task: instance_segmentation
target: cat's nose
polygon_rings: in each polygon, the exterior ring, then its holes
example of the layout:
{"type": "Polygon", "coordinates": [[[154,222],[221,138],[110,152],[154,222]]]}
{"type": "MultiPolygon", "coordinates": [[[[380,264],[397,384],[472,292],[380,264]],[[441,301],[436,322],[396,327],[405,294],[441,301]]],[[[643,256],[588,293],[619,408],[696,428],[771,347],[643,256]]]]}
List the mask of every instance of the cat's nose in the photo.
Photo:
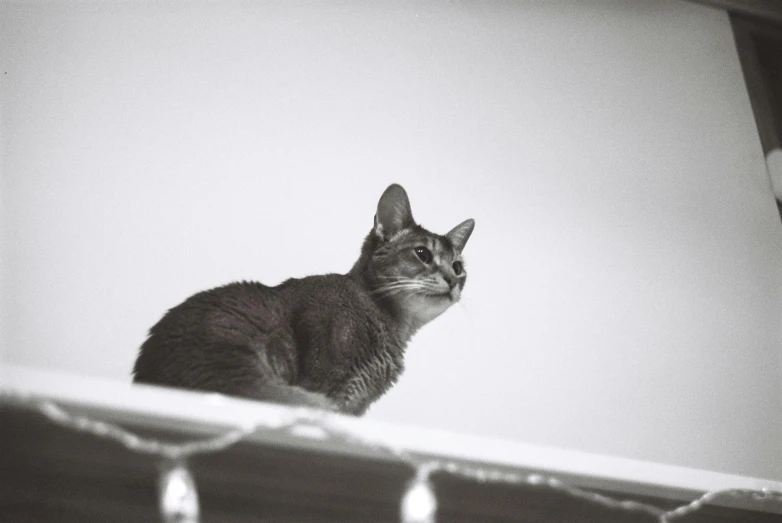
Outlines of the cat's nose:
{"type": "Polygon", "coordinates": [[[444,279],[449,286],[450,289],[452,289],[458,284],[458,280],[456,278],[449,275],[443,275],[444,279]]]}

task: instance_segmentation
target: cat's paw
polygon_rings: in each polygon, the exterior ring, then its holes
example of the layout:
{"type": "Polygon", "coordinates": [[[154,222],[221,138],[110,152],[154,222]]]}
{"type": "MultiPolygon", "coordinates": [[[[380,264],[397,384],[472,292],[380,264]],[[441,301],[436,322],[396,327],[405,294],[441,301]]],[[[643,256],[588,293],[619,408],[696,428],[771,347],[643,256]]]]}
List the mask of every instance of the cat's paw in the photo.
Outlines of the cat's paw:
{"type": "Polygon", "coordinates": [[[313,406],[329,412],[340,413],[343,411],[338,404],[326,396],[325,395],[315,394],[315,396],[318,396],[316,403],[313,406]]]}

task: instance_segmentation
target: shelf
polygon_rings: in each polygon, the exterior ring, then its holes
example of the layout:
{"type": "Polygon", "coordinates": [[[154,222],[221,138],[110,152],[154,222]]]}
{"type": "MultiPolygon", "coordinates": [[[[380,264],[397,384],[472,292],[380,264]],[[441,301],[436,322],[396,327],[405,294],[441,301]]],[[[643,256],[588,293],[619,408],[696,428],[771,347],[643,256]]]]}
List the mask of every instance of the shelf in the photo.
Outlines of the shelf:
{"type": "MultiPolygon", "coordinates": [[[[570,485],[622,499],[641,501],[668,509],[688,502],[706,491],[726,489],[782,490],[782,482],[652,463],[342,416],[329,414],[329,422],[352,437],[335,439],[313,426],[297,430],[259,430],[228,450],[193,458],[191,464],[199,489],[205,521],[397,521],[399,500],[414,470],[382,447],[397,448],[426,459],[444,460],[481,467],[552,476],[570,485]]],[[[52,400],[69,412],[116,424],[145,435],[190,439],[213,435],[258,421],[269,425],[309,411],[209,394],[169,389],[14,366],[5,368],[0,386],[3,392],[1,433],[4,443],[0,461],[0,512],[12,515],[10,521],[65,521],[154,521],[157,517],[155,484],[158,464],[155,457],[136,454],[113,442],[55,425],[27,407],[29,398],[52,400]]],[[[656,521],[644,513],[631,514],[592,505],[544,487],[486,484],[438,473],[433,478],[439,504],[438,521],[656,521]]],[[[782,503],[727,497],[680,521],[782,521],[782,503]]]]}

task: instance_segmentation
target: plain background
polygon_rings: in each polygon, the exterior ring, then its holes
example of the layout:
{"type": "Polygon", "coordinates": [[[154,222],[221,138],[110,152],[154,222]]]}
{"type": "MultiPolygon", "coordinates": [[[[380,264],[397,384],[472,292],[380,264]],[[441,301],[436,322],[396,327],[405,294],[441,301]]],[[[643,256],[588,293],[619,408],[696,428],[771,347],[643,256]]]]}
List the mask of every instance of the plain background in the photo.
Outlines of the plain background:
{"type": "Polygon", "coordinates": [[[349,270],[371,225],[377,199],[388,184],[397,181],[407,188],[416,219],[441,234],[468,217],[478,224],[465,252],[469,277],[461,303],[421,331],[408,348],[407,370],[398,385],[369,410],[373,418],[758,477],[782,479],[782,232],[727,17],[722,11],[674,0],[641,2],[431,2],[383,3],[341,2],[1,3],[0,12],[2,152],[2,270],[0,339],[6,361],[128,380],[136,352],[149,327],[170,307],[197,291],[241,278],[275,284],[289,277],[349,270]]]}

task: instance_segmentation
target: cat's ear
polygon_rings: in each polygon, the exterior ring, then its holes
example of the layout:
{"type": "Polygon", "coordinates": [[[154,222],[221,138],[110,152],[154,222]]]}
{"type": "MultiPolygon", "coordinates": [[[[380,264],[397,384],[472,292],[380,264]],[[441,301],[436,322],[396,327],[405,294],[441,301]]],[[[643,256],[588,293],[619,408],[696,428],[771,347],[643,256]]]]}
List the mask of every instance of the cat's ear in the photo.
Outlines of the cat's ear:
{"type": "Polygon", "coordinates": [[[450,240],[457,252],[462,252],[469,238],[473,231],[476,222],[472,219],[468,219],[455,227],[445,235],[450,240]]]}
{"type": "Polygon", "coordinates": [[[412,214],[408,197],[403,187],[397,184],[391,184],[384,192],[379,201],[375,218],[375,232],[379,238],[385,241],[389,239],[402,230],[408,228],[413,227],[415,224],[412,214]]]}

